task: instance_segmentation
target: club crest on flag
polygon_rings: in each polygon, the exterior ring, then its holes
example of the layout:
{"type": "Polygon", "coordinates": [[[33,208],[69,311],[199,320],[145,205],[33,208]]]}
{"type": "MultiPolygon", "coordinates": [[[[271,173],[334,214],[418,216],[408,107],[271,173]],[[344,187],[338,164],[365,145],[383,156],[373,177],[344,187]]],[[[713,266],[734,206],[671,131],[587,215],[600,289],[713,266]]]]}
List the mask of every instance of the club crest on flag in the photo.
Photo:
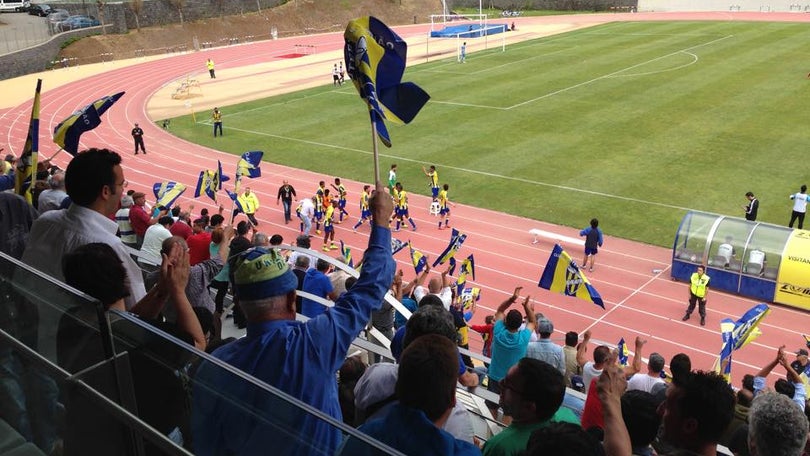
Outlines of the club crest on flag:
{"type": "Polygon", "coordinates": [[[444,264],[452,259],[466,239],[467,235],[460,232],[457,229],[453,228],[451,233],[451,237],[448,245],[445,249],[439,256],[432,266],[434,267],[440,264],[444,264]]]}
{"type": "Polygon", "coordinates": [[[560,245],[556,244],[542,273],[538,286],[549,290],[555,292],[592,302],[604,309],[604,304],[600,295],[597,291],[590,283],[568,253],[564,251],[560,245]]]}
{"type": "Polygon", "coordinates": [[[171,181],[165,181],[161,183],[155,183],[153,186],[153,190],[156,200],[156,206],[161,206],[169,209],[180,196],[185,192],[186,188],[184,184],[171,181]]]}
{"type": "Polygon", "coordinates": [[[409,245],[409,244],[392,237],[391,241],[392,255],[393,256],[394,255],[409,245]]]}
{"type": "Polygon", "coordinates": [[[54,128],[53,141],[63,149],[74,156],[78,153],[78,147],[80,138],[82,134],[95,128],[101,124],[101,117],[125,92],[122,91],[113,95],[103,97],[78,110],[61,122],[54,128]]]}
{"type": "Polygon", "coordinates": [[[345,46],[344,51],[346,70],[360,96],[368,105],[371,120],[375,127],[379,138],[388,148],[392,145],[384,120],[407,124],[414,118],[431,97],[415,83],[401,82],[407,59],[407,43],[381,21],[370,15],[350,21],[344,33],[345,46]]]}

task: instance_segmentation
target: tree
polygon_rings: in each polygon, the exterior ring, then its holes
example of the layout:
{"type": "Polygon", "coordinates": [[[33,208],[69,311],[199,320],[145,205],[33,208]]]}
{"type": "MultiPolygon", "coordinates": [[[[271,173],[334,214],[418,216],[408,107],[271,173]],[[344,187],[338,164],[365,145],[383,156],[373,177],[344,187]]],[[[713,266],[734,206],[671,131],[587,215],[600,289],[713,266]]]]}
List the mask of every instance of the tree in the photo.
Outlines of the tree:
{"type": "Polygon", "coordinates": [[[224,0],[217,0],[217,4],[219,12],[219,14],[221,19],[224,19],[224,7],[223,9],[224,4],[224,0]]]}
{"type": "Polygon", "coordinates": [[[185,24],[184,23],[183,9],[185,5],[185,0],[169,0],[172,6],[178,11],[181,27],[185,24]]]}
{"type": "Polygon", "coordinates": [[[143,0],[132,0],[129,5],[135,17],[136,27],[139,33],[140,31],[139,16],[143,10],[143,0]]]}
{"type": "Polygon", "coordinates": [[[99,20],[102,27],[102,33],[106,36],[105,17],[105,11],[106,1],[104,0],[97,0],[97,3],[96,1],[99,16],[99,20]]]}

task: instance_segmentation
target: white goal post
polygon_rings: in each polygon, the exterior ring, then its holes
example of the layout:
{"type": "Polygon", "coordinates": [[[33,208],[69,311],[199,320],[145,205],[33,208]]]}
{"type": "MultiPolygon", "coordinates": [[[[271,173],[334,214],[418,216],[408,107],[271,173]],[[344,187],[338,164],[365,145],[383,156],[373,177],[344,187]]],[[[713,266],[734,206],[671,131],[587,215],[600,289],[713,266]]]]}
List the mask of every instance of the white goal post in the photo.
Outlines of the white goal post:
{"type": "Polygon", "coordinates": [[[427,35],[426,44],[425,61],[433,60],[455,56],[457,60],[461,62],[461,49],[465,42],[465,53],[468,57],[472,52],[487,50],[496,46],[500,47],[502,52],[505,52],[505,39],[509,27],[505,24],[494,24],[490,25],[486,14],[435,14],[430,15],[431,25],[430,30],[427,35]],[[440,36],[433,36],[435,32],[443,32],[440,36]]]}

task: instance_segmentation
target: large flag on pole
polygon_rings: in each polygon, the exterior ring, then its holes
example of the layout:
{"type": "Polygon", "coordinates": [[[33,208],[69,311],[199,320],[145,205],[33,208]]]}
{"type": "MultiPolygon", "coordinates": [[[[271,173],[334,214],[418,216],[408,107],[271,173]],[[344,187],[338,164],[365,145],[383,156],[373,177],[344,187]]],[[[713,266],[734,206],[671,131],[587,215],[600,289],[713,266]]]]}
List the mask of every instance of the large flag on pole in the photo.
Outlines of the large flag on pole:
{"type": "Polygon", "coordinates": [[[113,95],[103,97],[75,112],[56,126],[53,135],[53,141],[63,149],[74,156],[78,153],[78,146],[80,137],[83,133],[93,129],[101,124],[101,115],[119,99],[126,93],[122,91],[113,95]]]}
{"type": "Polygon", "coordinates": [[[438,265],[452,260],[454,256],[466,239],[466,235],[453,228],[451,234],[451,238],[448,245],[432,265],[434,267],[438,265]]]}
{"type": "Polygon", "coordinates": [[[261,170],[260,166],[264,152],[262,151],[248,151],[241,156],[236,168],[234,188],[234,192],[239,193],[241,185],[241,178],[244,176],[252,179],[253,178],[261,177],[261,170]]]}
{"type": "Polygon", "coordinates": [[[160,207],[161,206],[170,209],[174,203],[183,193],[187,189],[184,184],[171,181],[166,181],[159,183],[155,183],[153,186],[153,190],[156,200],[156,206],[160,207]]]}
{"type": "Polygon", "coordinates": [[[24,197],[29,204],[33,204],[32,192],[36,178],[38,159],[39,114],[40,112],[40,99],[42,80],[38,78],[37,82],[27,137],[21,155],[17,161],[15,176],[15,193],[24,197]]]}
{"type": "Polygon", "coordinates": [[[739,350],[754,340],[761,335],[761,330],[757,327],[761,322],[769,313],[770,309],[767,304],[761,303],[756,305],[744,313],[736,322],[730,319],[723,319],[721,322],[721,331],[723,339],[723,346],[721,350],[718,362],[715,366],[715,370],[723,374],[730,381],[732,356],[733,351],[739,350]]]}
{"type": "Polygon", "coordinates": [[[555,292],[592,302],[604,309],[603,301],[600,295],[597,291],[591,284],[567,252],[565,252],[559,244],[556,244],[552,252],[546,265],[540,280],[538,286],[555,292]]]}
{"type": "Polygon", "coordinates": [[[352,80],[361,98],[367,102],[372,123],[375,127],[379,138],[388,147],[392,146],[384,120],[407,124],[413,119],[431,97],[415,83],[401,83],[407,59],[407,43],[381,21],[373,17],[369,16],[350,21],[344,33],[345,44],[344,53],[347,73],[352,80]]]}

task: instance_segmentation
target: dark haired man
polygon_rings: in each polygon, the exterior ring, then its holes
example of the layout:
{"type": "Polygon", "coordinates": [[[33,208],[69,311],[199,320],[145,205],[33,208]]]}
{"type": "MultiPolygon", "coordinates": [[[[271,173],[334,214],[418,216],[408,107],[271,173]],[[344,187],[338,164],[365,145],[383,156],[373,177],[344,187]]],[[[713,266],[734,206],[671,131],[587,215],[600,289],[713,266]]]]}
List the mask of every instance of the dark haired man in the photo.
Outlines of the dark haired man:
{"type": "MultiPolygon", "coordinates": [[[[536,324],[536,318],[533,307],[529,302],[530,296],[526,297],[522,303],[528,320],[525,328],[521,329],[523,317],[519,310],[511,309],[508,314],[504,314],[509,307],[517,301],[522,287],[516,287],[512,295],[497,307],[494,319],[492,353],[491,362],[488,372],[489,381],[487,389],[497,394],[501,392],[499,385],[501,380],[505,378],[509,369],[525,356],[527,347],[536,324]]],[[[497,416],[498,404],[487,402],[493,417],[497,416]]]]}
{"type": "Polygon", "coordinates": [[[553,422],[566,422],[579,425],[579,421],[571,410],[561,407],[565,393],[564,375],[555,367],[546,362],[527,357],[522,359],[515,365],[510,368],[507,374],[501,381],[500,403],[505,415],[512,416],[512,422],[508,427],[487,441],[483,449],[484,456],[511,456],[525,449],[532,432],[553,422]]]}
{"type": "Polygon", "coordinates": [[[118,224],[112,219],[127,185],[121,163],[121,155],[106,149],[88,149],[72,159],[65,172],[65,184],[67,193],[73,203],[66,211],[50,211],[42,215],[33,223],[22,261],[59,280],[63,280],[62,259],[65,254],[82,245],[94,242],[100,242],[112,246],[127,271],[129,296],[125,299],[126,308],[130,308],[145,295],[142,273],[117,235],[118,224]]]}
{"type": "MultiPolygon", "coordinates": [[[[414,339],[404,351],[400,360],[395,389],[395,393],[398,403],[392,405],[384,418],[372,420],[358,428],[363,432],[386,444],[407,454],[432,455],[440,456],[451,455],[479,455],[479,450],[474,444],[457,439],[442,429],[449,418],[456,404],[456,383],[459,364],[456,345],[446,337],[436,334],[427,334],[414,339]]],[[[351,438],[342,454],[353,455],[385,454],[351,438]]]]}
{"type": "Polygon", "coordinates": [[[706,296],[708,289],[710,278],[705,272],[705,267],[698,264],[696,272],[692,274],[690,278],[689,299],[689,304],[682,321],[688,321],[697,304],[700,317],[700,322],[701,326],[705,326],[706,308],[706,296]]]}
{"type": "Polygon", "coordinates": [[[755,221],[757,217],[759,202],[752,192],[748,191],[745,195],[748,200],[748,204],[743,207],[745,214],[745,219],[751,221],[755,221]]]}
{"type": "Polygon", "coordinates": [[[686,450],[696,455],[707,456],[715,456],[720,438],[733,417],[735,397],[730,386],[721,375],[713,372],[697,371],[685,377],[676,377],[667,390],[666,399],[658,408],[663,424],[663,439],[679,450],[686,450]]]}
{"type": "Polygon", "coordinates": [[[794,201],[794,204],[788,227],[793,228],[794,222],[798,221],[798,229],[803,229],[803,224],[806,213],[807,202],[810,202],[810,196],[807,195],[807,185],[801,185],[800,192],[790,195],[790,199],[794,201]]]}

